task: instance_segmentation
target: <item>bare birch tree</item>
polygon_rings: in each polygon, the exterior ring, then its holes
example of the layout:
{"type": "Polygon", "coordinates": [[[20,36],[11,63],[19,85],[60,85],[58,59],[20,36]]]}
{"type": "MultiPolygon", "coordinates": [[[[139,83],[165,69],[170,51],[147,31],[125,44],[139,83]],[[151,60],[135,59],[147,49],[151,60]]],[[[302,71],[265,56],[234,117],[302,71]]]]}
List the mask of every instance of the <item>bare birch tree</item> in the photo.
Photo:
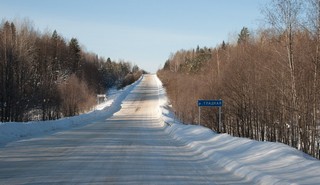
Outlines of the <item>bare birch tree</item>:
{"type": "Polygon", "coordinates": [[[294,44],[295,31],[299,24],[299,17],[301,13],[302,1],[298,0],[273,0],[269,7],[266,8],[265,13],[268,21],[274,29],[278,32],[279,36],[284,36],[284,45],[286,49],[286,55],[287,65],[290,75],[290,84],[291,88],[290,97],[291,95],[290,115],[292,119],[289,125],[291,129],[290,138],[291,136],[290,143],[291,146],[300,146],[300,137],[301,131],[299,126],[298,111],[297,93],[296,80],[295,57],[294,44]]]}

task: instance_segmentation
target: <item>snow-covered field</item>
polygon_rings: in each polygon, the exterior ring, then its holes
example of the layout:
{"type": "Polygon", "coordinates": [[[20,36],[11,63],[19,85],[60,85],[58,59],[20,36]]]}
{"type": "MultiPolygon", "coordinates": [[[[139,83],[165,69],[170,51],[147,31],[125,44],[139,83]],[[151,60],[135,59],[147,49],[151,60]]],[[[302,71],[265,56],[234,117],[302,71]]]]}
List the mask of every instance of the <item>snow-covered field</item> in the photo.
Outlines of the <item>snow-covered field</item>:
{"type": "Polygon", "coordinates": [[[52,134],[60,131],[67,130],[92,123],[92,122],[107,118],[112,116],[115,112],[119,111],[121,107],[121,103],[125,98],[134,88],[141,80],[141,78],[131,85],[119,90],[112,89],[108,91],[107,96],[107,101],[96,106],[93,111],[76,116],[72,117],[68,117],[57,120],[47,121],[36,121],[20,123],[21,122],[14,122],[0,123],[0,147],[10,142],[35,137],[52,134]]]}
{"type": "MultiPolygon", "coordinates": [[[[198,155],[197,159],[206,161],[206,165],[214,165],[226,170],[239,177],[255,184],[320,184],[320,161],[313,158],[295,149],[280,143],[260,142],[242,138],[233,137],[227,134],[217,134],[210,130],[201,126],[193,125],[185,125],[179,122],[174,118],[174,114],[170,110],[165,91],[159,79],[155,77],[158,88],[159,101],[158,108],[158,114],[160,121],[160,127],[164,129],[165,134],[173,143],[177,142],[189,149],[193,155],[198,155]]],[[[108,97],[108,101],[98,106],[95,111],[78,116],[54,121],[21,123],[0,123],[0,143],[4,145],[10,142],[23,139],[52,134],[52,133],[90,124],[90,123],[108,118],[121,109],[121,103],[140,81],[120,91],[114,91],[108,97]]],[[[138,111],[140,107],[136,107],[134,111],[138,111]]],[[[151,157],[145,156],[146,160],[151,157]]],[[[147,144],[145,148],[150,147],[147,144]]],[[[138,117],[133,118],[138,120],[138,117]]],[[[161,133],[159,131],[154,133],[161,133]]],[[[195,163],[200,161],[194,161],[195,163]]],[[[125,105],[130,106],[131,104],[125,105]]]]}

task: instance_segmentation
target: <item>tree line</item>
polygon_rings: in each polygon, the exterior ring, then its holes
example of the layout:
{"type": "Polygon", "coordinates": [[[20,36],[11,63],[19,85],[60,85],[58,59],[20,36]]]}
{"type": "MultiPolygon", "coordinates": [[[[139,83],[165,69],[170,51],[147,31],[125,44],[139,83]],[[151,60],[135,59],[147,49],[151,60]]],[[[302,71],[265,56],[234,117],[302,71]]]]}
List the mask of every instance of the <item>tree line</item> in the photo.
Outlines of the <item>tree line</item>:
{"type": "Polygon", "coordinates": [[[69,40],[65,39],[55,31],[51,33],[40,33],[34,30],[33,26],[27,21],[23,21],[16,23],[4,20],[0,25],[0,121],[3,122],[37,120],[49,120],[56,119],[67,116],[72,116],[90,110],[96,103],[96,94],[104,94],[109,87],[116,86],[120,88],[131,83],[140,77],[142,70],[128,62],[122,61],[117,62],[113,61],[109,58],[106,60],[93,53],[86,52],[81,48],[77,39],[73,38],[69,40]]]}
{"type": "Polygon", "coordinates": [[[316,0],[301,1],[297,0],[275,0],[263,9],[266,21],[270,26],[254,31],[250,31],[245,27],[239,32],[237,43],[227,43],[223,42],[215,48],[198,47],[192,50],[181,50],[171,55],[162,69],[158,71],[158,75],[166,88],[170,101],[177,116],[185,123],[198,123],[198,114],[197,99],[220,99],[224,100],[222,119],[222,127],[219,131],[218,120],[218,110],[210,108],[202,108],[201,115],[201,124],[219,132],[225,132],[238,137],[245,137],[261,141],[281,142],[296,148],[315,157],[320,158],[319,149],[320,137],[319,133],[320,119],[320,7],[320,1],[316,0]]]}

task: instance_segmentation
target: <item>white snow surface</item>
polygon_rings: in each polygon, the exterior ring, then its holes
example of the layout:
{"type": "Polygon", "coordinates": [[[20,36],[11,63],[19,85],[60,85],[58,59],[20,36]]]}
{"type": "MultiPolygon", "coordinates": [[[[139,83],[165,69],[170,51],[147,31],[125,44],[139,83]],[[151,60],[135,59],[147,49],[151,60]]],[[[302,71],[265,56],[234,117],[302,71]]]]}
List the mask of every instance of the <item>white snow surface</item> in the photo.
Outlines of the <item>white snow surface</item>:
{"type": "MultiPolygon", "coordinates": [[[[261,142],[243,138],[233,137],[227,134],[218,134],[205,127],[194,125],[186,125],[179,122],[174,116],[168,103],[165,90],[162,86],[161,82],[155,75],[156,82],[158,87],[159,103],[159,117],[162,121],[160,126],[164,128],[164,132],[172,139],[182,144],[207,161],[209,164],[219,166],[239,177],[247,180],[256,184],[320,184],[320,161],[309,156],[295,149],[281,143],[261,142]]],[[[108,97],[107,102],[99,106],[92,112],[78,116],[52,121],[20,123],[0,123],[0,145],[5,145],[10,142],[35,137],[52,134],[52,133],[86,125],[90,123],[108,118],[121,109],[121,104],[128,94],[140,83],[141,79],[139,81],[121,91],[117,91],[108,97]]]]}
{"type": "Polygon", "coordinates": [[[135,87],[142,79],[141,77],[139,80],[123,89],[117,90],[113,88],[107,91],[107,101],[97,105],[92,111],[77,116],[62,118],[57,120],[43,121],[19,122],[10,122],[0,123],[0,146],[3,146],[8,143],[14,141],[47,135],[55,133],[61,131],[79,127],[92,123],[92,122],[102,120],[111,117],[113,114],[121,109],[121,103],[126,97],[135,87]]]}

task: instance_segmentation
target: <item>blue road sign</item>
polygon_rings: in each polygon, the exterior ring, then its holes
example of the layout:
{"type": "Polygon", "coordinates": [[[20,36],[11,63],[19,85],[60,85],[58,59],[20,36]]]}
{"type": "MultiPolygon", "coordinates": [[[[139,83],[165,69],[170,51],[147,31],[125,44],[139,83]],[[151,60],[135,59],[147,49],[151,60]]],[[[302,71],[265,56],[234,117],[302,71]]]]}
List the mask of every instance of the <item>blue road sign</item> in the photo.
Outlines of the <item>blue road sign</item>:
{"type": "Polygon", "coordinates": [[[221,100],[198,100],[198,106],[201,107],[221,107],[223,103],[223,101],[221,100]]]}

